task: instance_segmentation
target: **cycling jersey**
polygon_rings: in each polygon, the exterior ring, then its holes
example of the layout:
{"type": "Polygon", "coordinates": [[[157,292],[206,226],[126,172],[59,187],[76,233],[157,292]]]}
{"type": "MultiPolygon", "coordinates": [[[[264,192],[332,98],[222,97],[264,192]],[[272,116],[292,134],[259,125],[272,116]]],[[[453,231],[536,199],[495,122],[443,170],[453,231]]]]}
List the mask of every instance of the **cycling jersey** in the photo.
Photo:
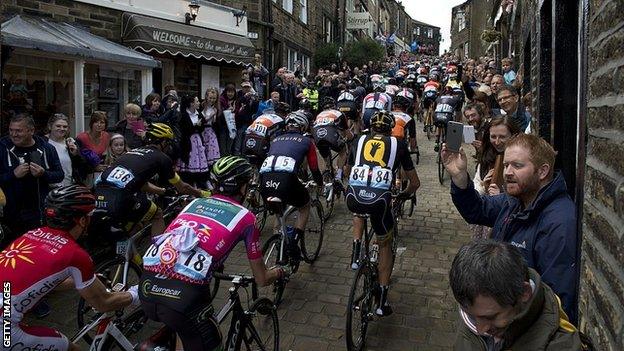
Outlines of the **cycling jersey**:
{"type": "Polygon", "coordinates": [[[317,117],[312,128],[312,133],[318,149],[321,156],[325,158],[331,156],[330,149],[339,152],[345,148],[345,143],[343,138],[339,131],[344,130],[348,128],[347,121],[344,115],[339,111],[330,109],[321,112],[317,117]]]}
{"type": "Polygon", "coordinates": [[[391,96],[393,96],[401,89],[396,85],[387,85],[386,88],[386,93],[391,96]]]}
{"type": "Polygon", "coordinates": [[[103,172],[97,182],[96,187],[111,187],[123,190],[128,193],[137,193],[153,176],[158,175],[161,180],[168,180],[172,185],[180,181],[179,177],[175,172],[173,166],[173,161],[163,152],[159,150],[154,146],[146,146],[144,147],[136,148],[122,155],[109,167],[103,172]]]}
{"type": "Polygon", "coordinates": [[[460,111],[462,103],[461,97],[454,95],[443,95],[436,100],[436,105],[434,117],[434,124],[437,126],[445,126],[449,121],[454,119],[454,115],[456,111],[460,111]]]}
{"type": "Polygon", "coordinates": [[[12,345],[21,345],[25,349],[34,349],[38,344],[41,350],[66,350],[68,346],[68,339],[60,333],[50,328],[21,326],[20,323],[25,313],[29,311],[46,295],[67,278],[72,277],[76,289],[81,290],[93,283],[95,279],[93,263],[88,253],[78,245],[73,237],[65,231],[46,227],[42,227],[28,232],[15,240],[0,253],[0,275],[4,282],[10,282],[11,298],[10,317],[8,321],[11,325],[11,339],[12,345]]]}
{"type": "Polygon", "coordinates": [[[340,111],[333,109],[329,109],[323,111],[318,114],[314,122],[313,127],[326,127],[331,125],[336,126],[340,129],[347,129],[348,127],[346,116],[340,111]]]}
{"type": "Polygon", "coordinates": [[[424,88],[423,89],[425,92],[431,90],[439,91],[440,87],[440,83],[432,80],[424,84],[424,88]]]}
{"type": "Polygon", "coordinates": [[[395,126],[392,131],[391,135],[402,140],[404,140],[409,133],[410,138],[416,138],[415,122],[413,118],[407,114],[403,112],[397,111],[392,112],[395,118],[395,126]]]}
{"type": "Polygon", "coordinates": [[[275,133],[282,129],[284,122],[283,118],[278,115],[274,114],[267,114],[265,113],[254,120],[250,126],[246,129],[246,134],[252,134],[260,136],[269,138],[273,137],[275,133]]]}
{"type": "Polygon", "coordinates": [[[356,102],[356,98],[351,92],[345,91],[339,95],[336,105],[336,109],[345,115],[348,119],[355,120],[358,118],[358,103],[356,102]]]}
{"type": "Polygon", "coordinates": [[[362,117],[364,124],[364,128],[367,129],[370,127],[370,120],[377,111],[382,110],[391,111],[392,107],[392,98],[388,94],[384,93],[370,93],[364,98],[362,107],[363,113],[362,117]]]}

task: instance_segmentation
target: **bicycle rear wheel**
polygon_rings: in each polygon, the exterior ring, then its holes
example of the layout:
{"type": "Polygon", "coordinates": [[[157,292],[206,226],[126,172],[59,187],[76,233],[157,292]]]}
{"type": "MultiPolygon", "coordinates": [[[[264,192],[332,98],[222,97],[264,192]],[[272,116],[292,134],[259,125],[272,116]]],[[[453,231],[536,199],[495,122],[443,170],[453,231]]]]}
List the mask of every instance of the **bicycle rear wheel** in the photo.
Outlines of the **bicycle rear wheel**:
{"type": "Polygon", "coordinates": [[[304,234],[300,241],[302,254],[305,262],[311,264],[318,258],[324,236],[324,222],[323,209],[318,200],[313,200],[310,210],[310,214],[304,234]]]}
{"type": "Polygon", "coordinates": [[[374,296],[375,278],[370,265],[366,263],[362,263],[356,273],[354,281],[350,291],[347,309],[346,324],[346,338],[347,350],[352,351],[364,350],[368,325],[373,318],[374,314],[374,296]]]}
{"type": "Polygon", "coordinates": [[[279,324],[275,305],[267,298],[260,298],[253,303],[249,310],[250,320],[246,324],[241,335],[242,339],[243,350],[279,350],[279,324]]]}
{"type": "MultiPolygon", "coordinates": [[[[277,264],[280,256],[281,236],[280,234],[275,234],[267,240],[263,246],[264,263],[267,267],[271,267],[277,264]]],[[[280,279],[271,286],[265,288],[261,288],[264,296],[273,297],[273,303],[278,306],[280,302],[281,304],[283,294],[285,287],[286,281],[280,279]]]]}
{"type": "MultiPolygon", "coordinates": [[[[444,143],[444,139],[442,136],[441,139],[440,145],[438,151],[437,163],[438,165],[438,176],[440,184],[443,185],[444,183],[444,178],[445,168],[443,162],[441,152],[442,154],[442,144],[444,143]]],[[[447,133],[446,132],[444,128],[443,129],[442,127],[441,134],[447,133]]]]}

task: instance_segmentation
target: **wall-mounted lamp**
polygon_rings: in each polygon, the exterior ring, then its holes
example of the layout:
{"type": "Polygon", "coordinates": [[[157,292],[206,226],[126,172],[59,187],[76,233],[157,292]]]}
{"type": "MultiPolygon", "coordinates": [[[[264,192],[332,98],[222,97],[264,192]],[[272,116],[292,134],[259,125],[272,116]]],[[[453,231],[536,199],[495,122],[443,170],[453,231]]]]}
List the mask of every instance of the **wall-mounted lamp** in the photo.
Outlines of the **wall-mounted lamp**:
{"type": "Polygon", "coordinates": [[[243,6],[242,10],[236,10],[232,11],[233,14],[235,18],[236,16],[236,26],[239,26],[243,19],[246,15],[246,10],[247,10],[246,6],[243,6]]]}
{"type": "Polygon", "coordinates": [[[189,7],[189,11],[185,15],[185,22],[188,26],[192,20],[194,22],[198,14],[200,6],[198,0],[191,0],[191,1],[188,7],[189,7]]]}

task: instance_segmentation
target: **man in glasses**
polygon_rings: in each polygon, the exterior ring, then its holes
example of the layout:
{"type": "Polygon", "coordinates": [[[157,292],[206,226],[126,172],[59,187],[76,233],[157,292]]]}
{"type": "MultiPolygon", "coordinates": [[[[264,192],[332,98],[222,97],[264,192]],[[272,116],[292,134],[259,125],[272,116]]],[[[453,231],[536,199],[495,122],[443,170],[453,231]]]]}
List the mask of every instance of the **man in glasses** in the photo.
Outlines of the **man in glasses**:
{"type": "Polygon", "coordinates": [[[501,108],[501,114],[509,115],[520,128],[520,129],[526,133],[530,133],[530,126],[531,116],[520,102],[517,90],[513,86],[505,85],[498,90],[497,96],[497,100],[501,108]]]}

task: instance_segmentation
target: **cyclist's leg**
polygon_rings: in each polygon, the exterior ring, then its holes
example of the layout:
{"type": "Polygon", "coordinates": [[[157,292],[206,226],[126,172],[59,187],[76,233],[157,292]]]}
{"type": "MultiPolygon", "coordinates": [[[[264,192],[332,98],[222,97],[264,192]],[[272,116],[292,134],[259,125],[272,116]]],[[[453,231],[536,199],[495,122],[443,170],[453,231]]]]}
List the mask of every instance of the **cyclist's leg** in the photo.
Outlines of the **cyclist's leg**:
{"type": "Polygon", "coordinates": [[[351,269],[357,269],[359,265],[359,260],[361,245],[366,219],[356,214],[367,213],[366,205],[360,202],[357,197],[357,190],[350,185],[347,187],[346,204],[349,211],[353,212],[353,242],[352,246],[351,269]]]}
{"type": "MultiPolygon", "coordinates": [[[[340,141],[341,145],[338,146],[335,151],[338,153],[337,160],[337,166],[336,179],[341,180],[342,180],[343,176],[343,170],[347,161],[348,154],[348,150],[347,143],[343,141],[340,141]]],[[[344,141],[344,131],[341,131],[341,136],[344,141]]]]}
{"type": "Polygon", "coordinates": [[[161,210],[155,203],[148,199],[146,193],[139,193],[134,196],[135,204],[127,215],[129,221],[126,230],[135,232],[152,222],[151,232],[152,236],[160,234],[165,230],[166,226],[164,222],[163,214],[161,210]]]}
{"type": "Polygon", "coordinates": [[[299,213],[295,225],[295,229],[300,232],[296,234],[302,233],[304,231],[309,217],[311,201],[310,196],[306,188],[299,181],[294,175],[293,177],[297,180],[291,182],[293,186],[289,191],[289,197],[287,202],[292,205],[298,208],[299,213]]]}
{"type": "Polygon", "coordinates": [[[392,211],[390,195],[389,194],[384,197],[383,201],[379,200],[374,204],[382,206],[376,209],[375,214],[371,216],[371,225],[375,231],[377,238],[377,242],[379,249],[379,266],[378,264],[380,290],[379,303],[376,314],[382,316],[387,316],[393,312],[387,300],[391,273],[392,273],[392,244],[394,228],[396,224],[392,215],[392,211]],[[378,213],[382,213],[381,217],[378,213]]]}
{"type": "Polygon", "coordinates": [[[77,346],[69,342],[68,338],[57,330],[51,328],[38,326],[30,326],[11,324],[11,342],[13,346],[19,346],[14,349],[34,350],[36,349],[49,350],[72,350],[70,351],[81,350],[77,346]]]}

